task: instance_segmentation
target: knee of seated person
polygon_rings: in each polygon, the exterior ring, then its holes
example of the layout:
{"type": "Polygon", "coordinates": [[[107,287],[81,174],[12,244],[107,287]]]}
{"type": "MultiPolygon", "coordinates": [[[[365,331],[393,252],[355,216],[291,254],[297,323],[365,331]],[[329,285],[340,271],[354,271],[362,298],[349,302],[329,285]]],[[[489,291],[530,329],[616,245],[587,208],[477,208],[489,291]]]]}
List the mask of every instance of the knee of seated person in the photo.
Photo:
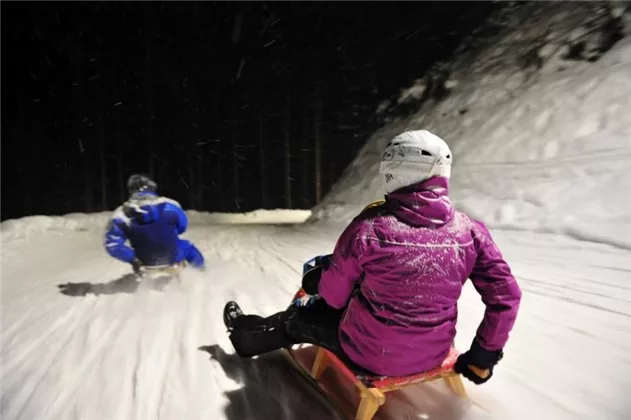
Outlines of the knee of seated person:
{"type": "Polygon", "coordinates": [[[261,330],[257,331],[240,331],[236,330],[230,335],[230,339],[238,355],[241,357],[247,358],[270,352],[293,345],[295,342],[285,335],[283,329],[275,329],[266,331],[261,330]]]}
{"type": "Polygon", "coordinates": [[[244,358],[251,358],[259,354],[252,349],[242,345],[241,342],[235,340],[231,340],[236,353],[239,357],[244,358]]]}
{"type": "Polygon", "coordinates": [[[244,333],[234,331],[229,336],[230,340],[236,352],[240,357],[247,358],[255,356],[257,354],[253,350],[249,344],[250,340],[246,340],[244,333]]]}

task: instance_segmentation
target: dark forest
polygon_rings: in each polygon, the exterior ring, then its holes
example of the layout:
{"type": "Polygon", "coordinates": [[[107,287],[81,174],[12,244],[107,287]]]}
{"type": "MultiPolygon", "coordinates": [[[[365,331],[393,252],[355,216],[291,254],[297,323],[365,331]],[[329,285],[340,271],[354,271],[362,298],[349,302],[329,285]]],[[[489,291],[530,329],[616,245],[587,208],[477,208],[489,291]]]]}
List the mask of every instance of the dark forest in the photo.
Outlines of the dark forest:
{"type": "Polygon", "coordinates": [[[324,196],[367,139],[396,109],[377,115],[375,111],[381,102],[394,98],[435,63],[450,58],[462,40],[498,6],[490,2],[151,2],[2,2],[2,219],[31,215],[112,210],[127,198],[126,179],[132,173],[145,172],[156,178],[160,193],[179,201],[184,208],[205,211],[247,211],[260,208],[310,208],[324,196]]]}

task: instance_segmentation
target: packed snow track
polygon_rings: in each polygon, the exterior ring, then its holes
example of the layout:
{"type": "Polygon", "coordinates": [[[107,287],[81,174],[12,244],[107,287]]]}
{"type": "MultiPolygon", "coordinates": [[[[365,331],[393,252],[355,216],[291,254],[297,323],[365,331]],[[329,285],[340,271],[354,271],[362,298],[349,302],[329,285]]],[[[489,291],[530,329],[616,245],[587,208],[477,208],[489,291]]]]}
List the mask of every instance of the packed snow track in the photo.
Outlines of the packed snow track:
{"type": "MultiPolygon", "coordinates": [[[[334,418],[332,413],[277,353],[248,361],[235,357],[220,316],[225,301],[236,298],[245,310],[268,315],[285,307],[299,284],[301,263],[314,254],[330,251],[343,225],[301,225],[193,226],[187,236],[196,242],[208,258],[209,269],[206,273],[185,272],[181,283],[172,282],[161,290],[131,286],[128,268],[105,255],[99,230],[52,229],[2,241],[2,393],[1,416],[4,420],[103,419],[136,420],[163,419],[315,419],[334,418]]],[[[469,419],[628,419],[629,407],[624,402],[631,387],[631,261],[628,251],[559,236],[495,230],[494,234],[524,291],[522,309],[504,358],[490,383],[479,387],[466,383],[472,402],[460,404],[441,385],[420,387],[389,399],[380,418],[469,419]]],[[[483,313],[483,305],[469,284],[460,303],[458,347],[466,350],[483,313]]]]}

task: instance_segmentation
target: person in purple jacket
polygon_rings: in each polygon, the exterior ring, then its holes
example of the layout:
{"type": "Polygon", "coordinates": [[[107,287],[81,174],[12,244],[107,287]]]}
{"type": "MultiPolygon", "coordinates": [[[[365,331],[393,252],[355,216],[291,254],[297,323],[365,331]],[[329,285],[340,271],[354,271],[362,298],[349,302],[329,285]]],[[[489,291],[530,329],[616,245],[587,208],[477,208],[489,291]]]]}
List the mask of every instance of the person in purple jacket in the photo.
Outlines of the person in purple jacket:
{"type": "Polygon", "coordinates": [[[331,255],[317,258],[316,267],[303,276],[303,289],[312,296],[300,300],[288,309],[266,318],[255,315],[244,315],[236,302],[228,302],[224,309],[224,320],[234,347],[240,356],[249,357],[301,343],[310,343],[330,349],[353,368],[379,375],[400,376],[426,371],[440,365],[447,355],[456,335],[457,303],[466,280],[470,278],[486,307],[485,314],[469,350],[459,356],[455,370],[476,384],[484,383],[492,376],[494,367],[503,356],[503,350],[516,319],[522,292],[485,225],[454,209],[448,195],[452,156],[448,145],[440,138],[425,130],[403,132],[391,141],[384,152],[380,173],[385,177],[386,193],[384,202],[367,208],[354,219],[341,235],[331,255]]]}

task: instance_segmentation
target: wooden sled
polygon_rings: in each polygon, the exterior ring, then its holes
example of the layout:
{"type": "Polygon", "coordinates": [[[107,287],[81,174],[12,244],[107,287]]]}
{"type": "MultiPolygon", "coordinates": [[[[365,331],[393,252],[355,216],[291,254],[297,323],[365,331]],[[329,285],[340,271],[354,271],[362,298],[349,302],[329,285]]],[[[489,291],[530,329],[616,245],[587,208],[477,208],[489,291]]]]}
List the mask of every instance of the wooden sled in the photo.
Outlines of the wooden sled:
{"type": "MultiPolygon", "coordinates": [[[[326,349],[306,344],[301,344],[289,349],[284,349],[285,354],[311,379],[320,387],[322,392],[326,393],[321,380],[324,371],[328,368],[332,368],[340,374],[345,380],[353,384],[359,393],[360,401],[354,416],[354,420],[371,420],[386,400],[386,393],[419,384],[442,380],[451,391],[462,399],[466,399],[467,395],[460,375],[454,372],[454,365],[459,354],[455,348],[451,348],[449,353],[440,366],[426,372],[400,377],[375,376],[354,372],[335,355],[326,349]],[[315,351],[315,358],[309,371],[309,362],[301,362],[299,353],[306,350],[315,351]]],[[[295,298],[303,297],[304,293],[302,290],[297,293],[295,298]]]]}
{"type": "Polygon", "coordinates": [[[182,269],[187,266],[186,261],[178,264],[159,266],[142,266],[137,274],[137,281],[142,282],[149,282],[158,289],[162,289],[169,283],[174,280],[182,284],[182,280],[180,274],[182,269]]]}
{"type": "Polygon", "coordinates": [[[140,271],[143,274],[156,274],[175,275],[179,274],[182,269],[187,266],[186,262],[183,262],[171,265],[155,266],[141,266],[140,271]]]}

